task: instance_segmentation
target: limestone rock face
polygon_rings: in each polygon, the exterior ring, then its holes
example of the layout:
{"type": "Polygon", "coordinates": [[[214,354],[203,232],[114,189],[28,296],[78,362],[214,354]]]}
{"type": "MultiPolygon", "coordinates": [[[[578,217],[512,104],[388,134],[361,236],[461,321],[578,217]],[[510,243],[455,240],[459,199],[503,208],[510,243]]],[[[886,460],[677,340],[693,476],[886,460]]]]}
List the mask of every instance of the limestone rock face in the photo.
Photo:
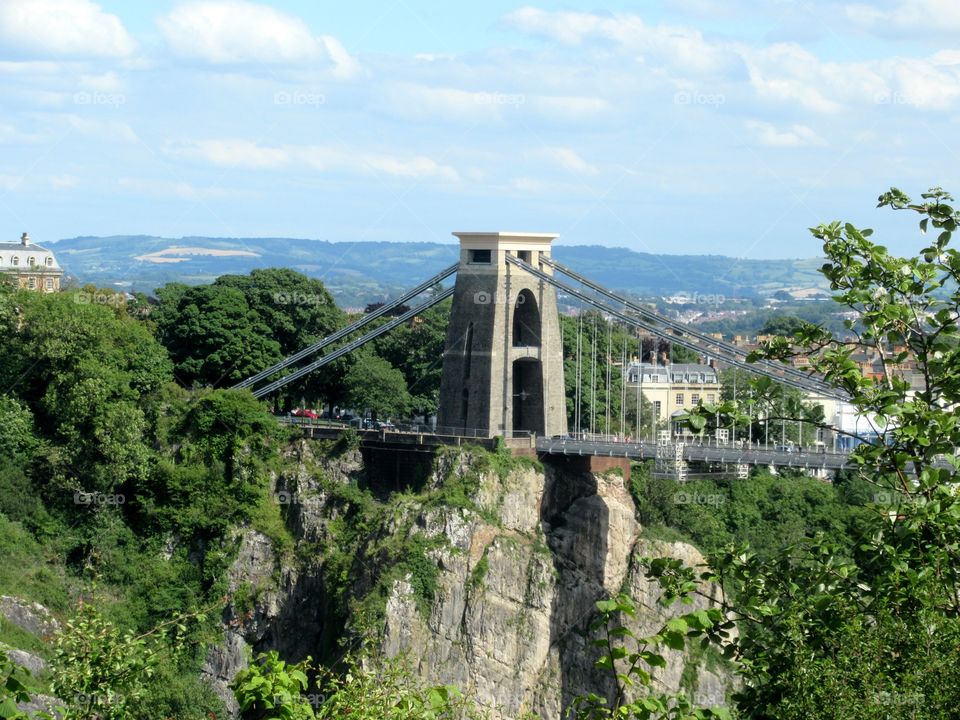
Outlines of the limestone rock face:
{"type": "Polygon", "coordinates": [[[44,606],[38,603],[30,602],[11,596],[0,596],[0,614],[10,622],[31,633],[40,637],[48,637],[60,630],[60,624],[44,606]]]}
{"type": "Polygon", "coordinates": [[[17,665],[26,669],[33,675],[38,675],[46,670],[47,666],[47,662],[41,657],[25,651],[17,649],[6,650],[7,657],[17,665]]]}
{"type": "MultiPolygon", "coordinates": [[[[542,472],[530,467],[517,468],[501,476],[491,468],[481,472],[474,499],[478,509],[440,505],[412,509],[416,516],[409,532],[437,540],[428,556],[438,569],[432,603],[418,602],[411,576],[396,577],[388,589],[382,632],[382,650],[389,656],[404,654],[425,683],[457,685],[497,718],[520,718],[531,711],[544,720],[561,720],[577,694],[612,692],[610,679],[593,668],[598,652],[590,643],[596,600],[625,589],[635,598],[639,610],[632,629],[640,633],[654,632],[680,610],[666,611],[657,604],[659,588],[647,581],[635,558],[660,555],[677,557],[694,566],[704,561],[694,547],[680,543],[659,543],[642,538],[632,499],[618,474],[575,473],[548,467],[542,472]]],[[[245,661],[244,644],[259,650],[277,649],[290,661],[319,656],[339,629],[328,626],[329,595],[318,562],[302,562],[295,568],[276,555],[267,537],[247,529],[231,573],[230,587],[260,587],[248,609],[234,607],[225,616],[225,643],[211,651],[206,670],[222,690],[245,661]]],[[[669,651],[667,666],[655,675],[659,686],[672,691],[683,689],[700,705],[722,704],[731,681],[723,671],[709,670],[704,660],[669,651]]],[[[316,480],[305,470],[292,480],[300,502],[288,515],[300,543],[322,543],[335,513],[316,480]]],[[[432,484],[444,477],[464,479],[478,474],[467,453],[438,460],[432,484]]],[[[333,460],[326,475],[344,483],[358,480],[361,469],[357,455],[333,460]]],[[[711,605],[712,600],[701,598],[682,612],[711,605]]],[[[703,587],[708,597],[717,597],[715,588],[703,587]]]]}

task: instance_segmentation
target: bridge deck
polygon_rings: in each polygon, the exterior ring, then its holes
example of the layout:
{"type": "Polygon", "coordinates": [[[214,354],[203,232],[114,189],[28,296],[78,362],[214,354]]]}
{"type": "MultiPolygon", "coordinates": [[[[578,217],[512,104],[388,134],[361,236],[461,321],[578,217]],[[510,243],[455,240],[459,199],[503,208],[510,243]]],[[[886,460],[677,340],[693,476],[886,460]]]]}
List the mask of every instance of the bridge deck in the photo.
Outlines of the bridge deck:
{"type": "MultiPolygon", "coordinates": [[[[846,453],[808,451],[792,452],[759,446],[689,442],[684,444],[683,455],[685,461],[803,468],[832,470],[857,467],[846,453]]],[[[508,447],[519,449],[535,449],[538,454],[613,457],[641,460],[657,459],[658,445],[653,442],[627,442],[607,440],[580,440],[569,438],[524,437],[505,440],[508,447]]],[[[493,448],[494,438],[424,431],[374,429],[358,430],[362,442],[420,447],[454,446],[473,444],[493,448]]],[[[337,439],[347,426],[312,423],[293,418],[295,424],[301,427],[305,436],[317,439],[337,439]]],[[[673,444],[666,447],[669,457],[674,458],[673,444]]],[[[291,418],[280,418],[290,424],[291,418]]]]}
{"type": "MultiPolygon", "coordinates": [[[[683,456],[685,461],[756,465],[773,465],[779,467],[791,467],[834,470],[856,466],[847,453],[821,452],[812,451],[790,452],[757,446],[740,447],[732,444],[698,443],[684,443],[683,456]]],[[[652,442],[624,442],[589,440],[537,438],[536,447],[538,453],[568,455],[596,455],[637,459],[657,459],[658,445],[652,442]]],[[[667,447],[669,457],[673,458],[673,444],[667,447]]]]}

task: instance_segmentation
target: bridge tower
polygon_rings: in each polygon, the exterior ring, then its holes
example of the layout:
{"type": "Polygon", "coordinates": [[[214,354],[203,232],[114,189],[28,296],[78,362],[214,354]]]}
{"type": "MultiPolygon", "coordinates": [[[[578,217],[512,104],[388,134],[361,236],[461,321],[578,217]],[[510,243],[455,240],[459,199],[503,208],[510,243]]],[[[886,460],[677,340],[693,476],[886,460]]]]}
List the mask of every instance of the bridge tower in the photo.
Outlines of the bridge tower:
{"type": "Polygon", "coordinates": [[[553,273],[549,266],[539,264],[541,256],[549,258],[555,234],[500,232],[456,232],[460,242],[460,258],[444,352],[438,418],[440,431],[475,432],[481,437],[512,436],[529,433],[549,436],[567,433],[566,407],[561,337],[555,289],[506,261],[509,254],[547,273],[553,273]]]}

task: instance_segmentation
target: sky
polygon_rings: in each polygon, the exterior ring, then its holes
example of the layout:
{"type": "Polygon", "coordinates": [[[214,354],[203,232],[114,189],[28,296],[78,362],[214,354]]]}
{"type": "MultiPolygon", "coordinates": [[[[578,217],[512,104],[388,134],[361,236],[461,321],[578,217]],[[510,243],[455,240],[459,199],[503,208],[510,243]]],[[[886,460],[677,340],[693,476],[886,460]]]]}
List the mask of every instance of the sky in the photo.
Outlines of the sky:
{"type": "Polygon", "coordinates": [[[924,246],[914,218],[875,207],[878,194],[894,185],[915,196],[936,184],[960,193],[960,4],[954,0],[885,0],[869,3],[816,0],[690,0],[450,3],[431,0],[355,0],[351,2],[210,0],[0,0],[0,236],[11,241],[27,230],[36,242],[83,235],[129,235],[314,238],[335,241],[452,241],[452,231],[505,230],[560,233],[560,242],[627,247],[642,252],[772,258],[816,256],[822,249],[806,228],[837,219],[877,229],[876,240],[905,255],[924,246]]]}

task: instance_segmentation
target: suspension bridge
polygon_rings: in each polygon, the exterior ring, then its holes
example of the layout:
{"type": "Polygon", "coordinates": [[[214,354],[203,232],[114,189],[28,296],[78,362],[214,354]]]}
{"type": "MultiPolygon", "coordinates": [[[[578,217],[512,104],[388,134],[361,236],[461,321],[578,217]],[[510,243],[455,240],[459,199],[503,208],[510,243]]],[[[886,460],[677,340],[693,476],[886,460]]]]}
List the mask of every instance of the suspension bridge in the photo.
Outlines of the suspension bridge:
{"type": "MultiPolygon", "coordinates": [[[[742,476],[751,465],[804,467],[824,472],[849,466],[846,453],[798,451],[791,448],[732,441],[718,435],[713,441],[674,437],[668,432],[642,442],[629,437],[622,402],[619,435],[599,437],[594,431],[597,404],[591,401],[589,419],[581,415],[584,363],[581,357],[583,327],[579,322],[575,360],[576,392],[573,428],[568,427],[563,348],[557,302],[557,292],[621,325],[690,350],[724,365],[766,377],[814,397],[843,401],[843,394],[812,373],[772,361],[747,362],[747,351],[639,304],[552,259],[551,246],[556,234],[500,233],[454,233],[460,239],[460,260],[347,326],[235,385],[261,398],[355,350],[451,297],[452,302],[443,358],[437,425],[426,437],[422,428],[389,433],[394,444],[422,446],[503,437],[513,446],[526,447],[544,455],[657,460],[658,468],[683,480],[688,462],[730,464],[742,476]],[[370,327],[377,319],[390,317],[388,322],[370,327]],[[454,285],[443,288],[443,283],[455,275],[454,285]]],[[[636,411],[636,438],[640,438],[639,396],[636,411]]],[[[387,443],[387,431],[381,431],[373,440],[387,443]]],[[[596,387],[594,360],[592,386],[596,387]]],[[[628,352],[624,339],[623,362],[628,352]]]]}

